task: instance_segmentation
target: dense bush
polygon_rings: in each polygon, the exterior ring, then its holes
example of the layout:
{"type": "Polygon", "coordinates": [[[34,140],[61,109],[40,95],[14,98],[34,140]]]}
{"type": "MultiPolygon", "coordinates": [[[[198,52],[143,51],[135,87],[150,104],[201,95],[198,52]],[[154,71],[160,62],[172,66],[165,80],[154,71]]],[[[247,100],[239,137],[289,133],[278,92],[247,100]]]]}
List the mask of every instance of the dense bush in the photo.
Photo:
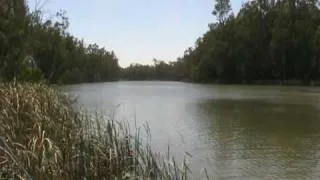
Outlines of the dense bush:
{"type": "Polygon", "coordinates": [[[108,51],[104,48],[99,47],[97,44],[92,44],[86,45],[83,40],[80,40],[68,33],[69,20],[63,11],[57,13],[55,19],[44,19],[41,11],[37,10],[33,12],[29,10],[24,0],[2,0],[0,3],[0,80],[9,81],[15,79],[27,81],[37,81],[41,79],[53,83],[75,83],[82,82],[105,81],[118,80],[120,69],[118,63],[118,59],[113,51],[108,51]]]}

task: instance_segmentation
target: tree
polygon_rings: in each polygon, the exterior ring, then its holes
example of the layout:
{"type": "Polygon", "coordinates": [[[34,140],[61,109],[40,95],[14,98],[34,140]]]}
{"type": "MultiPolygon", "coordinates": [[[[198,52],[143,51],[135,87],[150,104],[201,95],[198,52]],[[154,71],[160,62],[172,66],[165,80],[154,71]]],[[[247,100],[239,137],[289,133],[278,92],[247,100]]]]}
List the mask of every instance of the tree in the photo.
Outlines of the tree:
{"type": "Polygon", "coordinates": [[[196,42],[194,48],[188,48],[183,56],[179,59],[180,65],[187,68],[187,78],[200,82],[214,82],[216,81],[228,83],[277,83],[281,82],[285,84],[292,83],[296,84],[300,83],[307,84],[312,80],[316,80],[320,78],[319,69],[319,36],[318,29],[320,22],[320,10],[316,0],[283,0],[279,1],[269,0],[255,0],[244,3],[238,14],[234,16],[230,12],[231,8],[229,1],[217,0],[212,13],[218,18],[218,23],[211,23],[207,32],[200,38],[196,42]]]}
{"type": "Polygon", "coordinates": [[[87,46],[82,41],[71,35],[68,31],[69,21],[65,11],[59,11],[56,15],[56,21],[42,19],[42,14],[40,10],[30,12],[27,7],[24,0],[1,0],[0,16],[0,79],[9,81],[15,79],[26,81],[33,81],[43,78],[50,83],[69,83],[91,81],[107,81],[119,79],[119,69],[118,60],[114,52],[110,52],[94,44],[87,46]]]}
{"type": "Polygon", "coordinates": [[[231,8],[230,0],[215,0],[214,10],[213,10],[212,14],[216,16],[218,21],[223,24],[226,20],[228,18],[229,14],[232,9],[231,8]]]}

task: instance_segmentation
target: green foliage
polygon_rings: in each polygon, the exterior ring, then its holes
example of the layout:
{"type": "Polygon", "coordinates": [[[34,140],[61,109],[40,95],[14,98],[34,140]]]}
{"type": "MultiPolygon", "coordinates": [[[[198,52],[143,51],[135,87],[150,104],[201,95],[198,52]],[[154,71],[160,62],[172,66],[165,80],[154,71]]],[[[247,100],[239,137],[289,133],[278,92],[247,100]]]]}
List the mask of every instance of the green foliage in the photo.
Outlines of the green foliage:
{"type": "Polygon", "coordinates": [[[211,13],[216,16],[219,22],[222,23],[225,21],[228,16],[229,12],[231,11],[231,7],[230,0],[214,0],[216,1],[213,12],[211,13]]]}
{"type": "Polygon", "coordinates": [[[57,21],[47,20],[43,20],[41,11],[29,12],[24,0],[1,0],[5,8],[0,9],[0,74],[1,79],[8,81],[15,79],[30,81],[38,80],[42,78],[46,79],[48,82],[53,83],[61,82],[66,83],[71,83],[116,80],[119,76],[119,69],[118,60],[114,53],[101,48],[95,44],[85,45],[82,40],[79,40],[67,32],[69,24],[68,19],[63,11],[57,13],[56,16],[57,21]],[[30,57],[34,60],[31,65],[27,62],[30,57]]]}
{"type": "Polygon", "coordinates": [[[320,10],[316,0],[287,0],[275,1],[255,0],[244,3],[236,17],[229,13],[230,8],[229,1],[217,0],[213,14],[217,15],[218,23],[210,24],[210,30],[197,40],[195,48],[189,48],[180,60],[185,66],[189,79],[201,82],[216,82],[216,81],[228,83],[275,83],[279,81],[284,84],[294,81],[298,83],[308,84],[312,81],[317,81],[320,77],[319,40],[320,10]]]}
{"type": "Polygon", "coordinates": [[[127,80],[178,80],[179,75],[178,64],[179,63],[173,62],[167,63],[163,61],[154,59],[153,61],[154,63],[155,64],[151,65],[131,64],[129,67],[122,69],[122,79],[127,80]]]}
{"type": "Polygon", "coordinates": [[[15,79],[26,81],[32,81],[45,80],[50,83],[71,83],[105,81],[112,81],[120,78],[130,80],[186,80],[200,82],[243,83],[278,83],[287,84],[291,82],[298,84],[309,84],[320,79],[320,32],[320,9],[316,0],[256,0],[245,2],[237,15],[232,14],[229,0],[216,0],[212,14],[216,16],[218,22],[209,24],[209,30],[197,40],[193,48],[188,48],[183,55],[175,62],[166,63],[162,61],[155,60],[153,65],[147,65],[133,64],[126,68],[121,69],[118,64],[118,60],[113,51],[108,51],[95,44],[85,45],[83,41],[76,38],[68,33],[69,20],[63,11],[56,13],[56,21],[48,20],[43,20],[40,11],[30,12],[26,6],[23,0],[1,0],[2,5],[0,9],[0,81],[7,81],[15,79]],[[28,57],[32,57],[33,63],[28,62],[28,57]]]}
{"type": "Polygon", "coordinates": [[[1,73],[0,76],[4,79],[12,79],[15,77],[20,77],[21,75],[20,73],[23,68],[23,64],[25,59],[24,56],[26,54],[28,42],[24,40],[28,37],[29,30],[28,32],[28,25],[29,21],[26,17],[26,8],[22,0],[3,0],[1,5],[0,14],[0,70],[1,73]]]}

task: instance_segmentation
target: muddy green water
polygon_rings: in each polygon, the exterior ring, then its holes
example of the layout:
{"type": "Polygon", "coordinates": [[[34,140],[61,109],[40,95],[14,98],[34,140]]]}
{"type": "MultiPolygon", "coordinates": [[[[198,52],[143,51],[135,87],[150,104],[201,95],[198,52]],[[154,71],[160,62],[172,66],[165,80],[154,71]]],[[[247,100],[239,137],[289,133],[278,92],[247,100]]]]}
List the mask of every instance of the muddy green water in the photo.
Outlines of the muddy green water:
{"type": "Polygon", "coordinates": [[[169,143],[172,153],[179,158],[183,157],[185,151],[193,155],[187,159],[192,163],[191,168],[194,176],[200,175],[201,168],[207,168],[210,175],[218,179],[320,179],[320,89],[315,87],[248,86],[235,86],[205,85],[175,82],[153,82],[121,82],[85,84],[66,86],[66,90],[79,96],[79,102],[89,109],[102,111],[114,115],[116,119],[125,119],[133,125],[135,121],[140,127],[147,121],[151,130],[153,148],[157,151],[166,152],[169,143]]]}

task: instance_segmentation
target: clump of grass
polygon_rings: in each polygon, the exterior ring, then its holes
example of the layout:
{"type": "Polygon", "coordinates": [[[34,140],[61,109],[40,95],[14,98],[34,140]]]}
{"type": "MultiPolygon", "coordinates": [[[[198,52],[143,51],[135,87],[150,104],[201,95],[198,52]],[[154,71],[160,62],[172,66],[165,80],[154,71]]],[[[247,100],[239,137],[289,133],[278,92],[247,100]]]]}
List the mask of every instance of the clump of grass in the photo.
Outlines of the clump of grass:
{"type": "MultiPolygon", "coordinates": [[[[165,156],[153,153],[151,149],[149,141],[143,142],[138,128],[132,133],[128,125],[124,122],[118,122],[111,119],[107,119],[98,114],[94,115],[74,110],[72,99],[55,88],[40,84],[0,84],[0,178],[15,179],[109,179],[174,179],[181,180],[188,179],[189,170],[186,161],[182,162],[182,167],[178,166],[174,159],[169,153],[165,156]]],[[[146,128],[149,135],[148,128],[146,128]]]]}

